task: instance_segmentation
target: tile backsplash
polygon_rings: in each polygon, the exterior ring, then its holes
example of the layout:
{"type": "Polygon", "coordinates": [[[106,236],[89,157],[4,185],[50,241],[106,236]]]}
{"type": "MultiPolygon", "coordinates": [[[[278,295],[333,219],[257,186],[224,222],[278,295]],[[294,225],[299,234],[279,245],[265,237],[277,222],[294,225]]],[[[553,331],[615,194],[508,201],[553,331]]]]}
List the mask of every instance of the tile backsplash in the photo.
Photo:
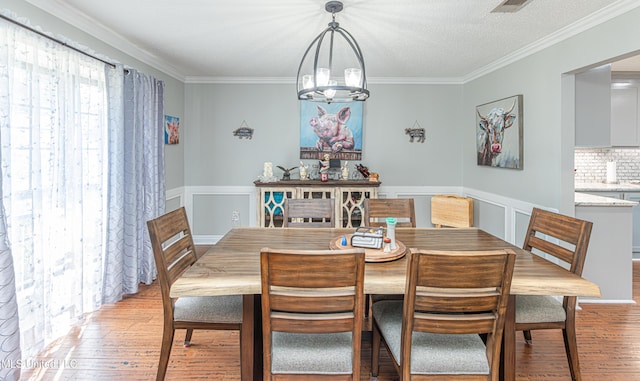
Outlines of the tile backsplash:
{"type": "Polygon", "coordinates": [[[627,182],[633,180],[640,180],[640,148],[575,148],[575,183],[602,183],[606,181],[607,162],[613,161],[616,162],[616,173],[618,182],[627,182]]]}

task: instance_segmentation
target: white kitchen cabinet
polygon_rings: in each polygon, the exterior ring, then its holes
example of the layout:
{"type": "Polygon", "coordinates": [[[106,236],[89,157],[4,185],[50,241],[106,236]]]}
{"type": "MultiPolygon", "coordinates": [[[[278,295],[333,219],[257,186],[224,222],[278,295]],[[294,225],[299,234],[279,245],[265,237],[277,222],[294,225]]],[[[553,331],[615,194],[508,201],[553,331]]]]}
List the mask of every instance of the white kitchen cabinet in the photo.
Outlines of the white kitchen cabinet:
{"type": "MultiPolygon", "coordinates": [[[[640,146],[640,126],[638,123],[639,118],[638,95],[638,87],[632,86],[622,88],[615,87],[611,89],[611,146],[640,146]]],[[[619,85],[615,83],[613,86],[619,85]]]]}
{"type": "MultiPolygon", "coordinates": [[[[633,230],[632,237],[633,235],[632,244],[634,258],[640,258],[640,205],[633,207],[632,215],[633,225],[633,230]]],[[[624,195],[624,199],[626,200],[638,202],[640,203],[640,192],[625,192],[624,195]]]]}
{"type": "Polygon", "coordinates": [[[611,74],[610,65],[605,65],[585,72],[576,74],[575,79],[575,147],[607,147],[611,146],[611,135],[610,131],[611,119],[611,74]]]}

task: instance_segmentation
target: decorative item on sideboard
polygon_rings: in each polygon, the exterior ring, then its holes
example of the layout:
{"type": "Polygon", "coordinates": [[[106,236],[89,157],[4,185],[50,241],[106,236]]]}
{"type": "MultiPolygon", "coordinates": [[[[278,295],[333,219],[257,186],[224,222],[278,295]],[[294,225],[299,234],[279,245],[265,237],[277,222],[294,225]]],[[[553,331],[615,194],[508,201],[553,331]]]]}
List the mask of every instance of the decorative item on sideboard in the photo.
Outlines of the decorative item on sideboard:
{"type": "Polygon", "coordinates": [[[330,164],[330,155],[328,154],[324,154],[324,159],[319,162],[320,168],[320,180],[323,182],[327,182],[328,180],[330,164]]]}
{"type": "Polygon", "coordinates": [[[363,178],[368,179],[370,175],[370,173],[367,167],[361,164],[358,164],[357,163],[356,168],[358,171],[363,177],[363,178]]]}
{"type": "Polygon", "coordinates": [[[290,174],[291,171],[295,169],[298,169],[298,167],[294,167],[287,169],[281,166],[277,166],[277,168],[281,169],[283,172],[282,180],[285,181],[289,180],[291,179],[290,174]]]}
{"type": "Polygon", "coordinates": [[[301,181],[302,180],[308,180],[309,178],[308,171],[307,171],[309,166],[304,164],[304,162],[300,161],[299,173],[301,181]]]}
{"type": "Polygon", "coordinates": [[[263,167],[263,173],[260,177],[259,175],[258,177],[261,182],[266,183],[278,181],[277,177],[273,176],[273,166],[271,162],[264,162],[263,167]]]}
{"type": "Polygon", "coordinates": [[[348,180],[349,178],[349,172],[348,161],[346,161],[342,164],[341,169],[341,175],[340,179],[343,180],[348,180]]]}

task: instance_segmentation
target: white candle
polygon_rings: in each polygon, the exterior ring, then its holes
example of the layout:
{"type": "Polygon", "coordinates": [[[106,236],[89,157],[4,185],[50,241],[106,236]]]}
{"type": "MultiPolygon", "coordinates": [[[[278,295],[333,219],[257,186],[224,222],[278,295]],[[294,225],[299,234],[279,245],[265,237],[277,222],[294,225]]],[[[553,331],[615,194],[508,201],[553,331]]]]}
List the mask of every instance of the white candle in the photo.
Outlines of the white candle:
{"type": "Polygon", "coordinates": [[[263,177],[268,178],[273,176],[272,165],[272,163],[270,162],[264,162],[263,173],[263,177]]]}

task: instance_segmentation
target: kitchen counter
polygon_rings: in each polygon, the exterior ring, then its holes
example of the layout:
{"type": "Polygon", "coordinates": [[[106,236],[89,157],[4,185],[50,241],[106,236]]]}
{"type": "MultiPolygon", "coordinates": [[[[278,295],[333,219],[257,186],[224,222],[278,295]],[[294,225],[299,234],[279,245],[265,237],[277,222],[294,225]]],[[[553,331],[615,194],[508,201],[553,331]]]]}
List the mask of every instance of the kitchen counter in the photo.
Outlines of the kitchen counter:
{"type": "Polygon", "coordinates": [[[575,192],[588,192],[592,191],[603,192],[609,191],[614,192],[633,192],[637,191],[640,192],[640,184],[632,183],[624,182],[626,183],[616,183],[612,184],[606,183],[575,183],[575,192]]]}
{"type": "Polygon", "coordinates": [[[608,197],[593,195],[585,193],[577,192],[575,194],[575,206],[591,206],[624,207],[632,207],[638,205],[638,202],[608,197]]]}

